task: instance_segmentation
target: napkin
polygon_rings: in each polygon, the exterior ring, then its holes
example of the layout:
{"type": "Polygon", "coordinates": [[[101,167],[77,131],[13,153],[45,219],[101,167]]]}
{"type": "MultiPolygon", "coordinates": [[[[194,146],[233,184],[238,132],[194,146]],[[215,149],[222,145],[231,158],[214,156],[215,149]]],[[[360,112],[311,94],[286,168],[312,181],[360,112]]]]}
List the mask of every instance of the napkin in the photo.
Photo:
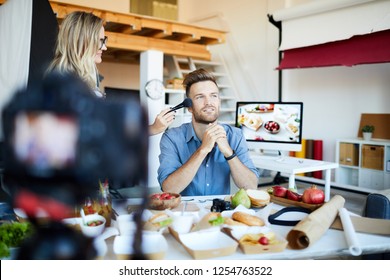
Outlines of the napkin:
{"type": "Polygon", "coordinates": [[[359,244],[354,227],[351,220],[350,215],[346,209],[344,208],[339,208],[339,213],[347,243],[348,244],[348,248],[352,256],[357,256],[361,255],[362,251],[362,250],[359,245],[359,244]]]}
{"type": "Polygon", "coordinates": [[[287,238],[288,243],[291,249],[302,249],[306,248],[321,238],[323,234],[327,231],[337,216],[340,208],[344,207],[345,199],[339,195],[335,195],[327,202],[322,206],[308,215],[305,219],[302,220],[288,233],[287,238]]]}

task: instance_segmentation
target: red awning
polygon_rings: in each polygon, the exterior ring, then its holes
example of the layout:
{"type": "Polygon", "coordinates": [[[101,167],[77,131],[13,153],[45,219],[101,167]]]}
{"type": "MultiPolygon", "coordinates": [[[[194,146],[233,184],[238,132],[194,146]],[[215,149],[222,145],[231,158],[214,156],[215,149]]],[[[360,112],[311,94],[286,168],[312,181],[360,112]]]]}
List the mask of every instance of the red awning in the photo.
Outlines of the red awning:
{"type": "Polygon", "coordinates": [[[361,64],[383,63],[390,62],[390,29],[388,30],[362,35],[357,35],[345,40],[333,42],[312,46],[286,50],[283,53],[283,58],[277,70],[303,68],[333,66],[351,66],[361,64]]]}

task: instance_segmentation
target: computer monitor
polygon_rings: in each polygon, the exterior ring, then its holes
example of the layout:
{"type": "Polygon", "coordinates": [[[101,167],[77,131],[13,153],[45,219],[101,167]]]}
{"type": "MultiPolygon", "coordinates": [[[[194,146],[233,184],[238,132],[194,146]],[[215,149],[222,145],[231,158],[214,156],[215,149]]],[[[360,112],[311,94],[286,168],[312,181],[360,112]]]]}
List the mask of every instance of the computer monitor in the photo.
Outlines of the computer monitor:
{"type": "Polygon", "coordinates": [[[235,126],[241,128],[249,149],[258,152],[262,151],[264,153],[270,152],[293,151],[301,151],[302,147],[302,136],[303,102],[274,102],[252,101],[240,101],[236,103],[236,113],[235,126]]]}

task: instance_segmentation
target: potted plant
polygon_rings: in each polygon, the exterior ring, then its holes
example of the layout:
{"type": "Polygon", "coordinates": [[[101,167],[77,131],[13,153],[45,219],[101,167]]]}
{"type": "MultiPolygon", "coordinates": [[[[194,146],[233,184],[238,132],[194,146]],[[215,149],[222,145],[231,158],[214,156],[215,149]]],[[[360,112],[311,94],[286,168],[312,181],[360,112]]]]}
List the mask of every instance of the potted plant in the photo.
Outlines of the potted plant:
{"type": "Polygon", "coordinates": [[[362,128],[363,138],[364,140],[369,141],[371,139],[372,135],[373,131],[374,133],[375,127],[372,125],[364,125],[362,128]]]}

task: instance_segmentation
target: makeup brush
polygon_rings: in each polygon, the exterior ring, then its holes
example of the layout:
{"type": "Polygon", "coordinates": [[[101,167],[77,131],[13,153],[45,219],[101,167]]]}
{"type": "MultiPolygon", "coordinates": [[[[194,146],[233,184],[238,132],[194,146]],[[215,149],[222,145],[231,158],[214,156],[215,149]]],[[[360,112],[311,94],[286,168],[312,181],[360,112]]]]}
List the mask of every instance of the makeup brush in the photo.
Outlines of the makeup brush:
{"type": "Polygon", "coordinates": [[[180,109],[184,107],[188,107],[187,108],[192,106],[192,100],[189,98],[185,98],[183,102],[179,104],[172,108],[168,112],[163,115],[165,115],[173,111],[180,109]]]}

